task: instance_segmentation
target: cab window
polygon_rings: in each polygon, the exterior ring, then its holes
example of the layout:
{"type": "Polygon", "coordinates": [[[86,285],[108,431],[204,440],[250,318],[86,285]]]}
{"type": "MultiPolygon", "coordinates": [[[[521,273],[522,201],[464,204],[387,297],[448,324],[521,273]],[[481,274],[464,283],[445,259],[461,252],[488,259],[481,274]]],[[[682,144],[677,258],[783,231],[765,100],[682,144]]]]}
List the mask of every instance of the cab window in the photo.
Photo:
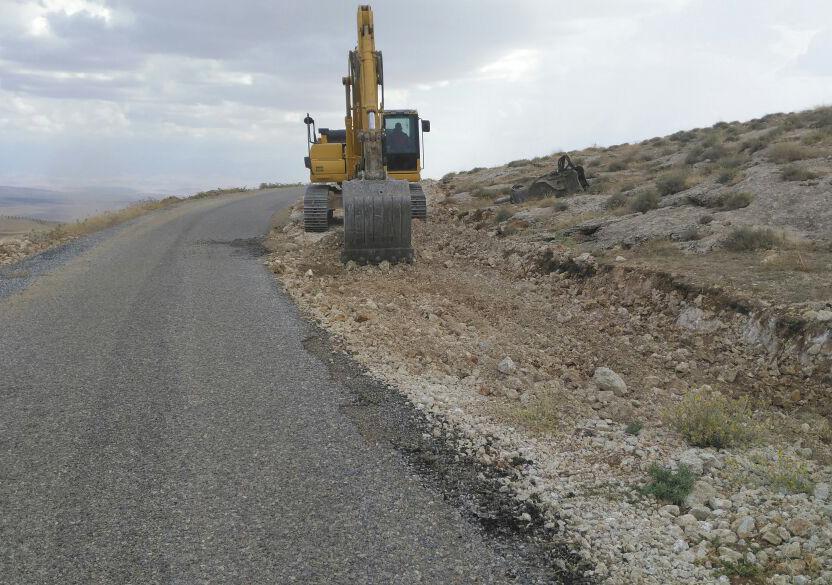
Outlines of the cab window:
{"type": "Polygon", "coordinates": [[[402,116],[386,117],[384,123],[385,133],[386,153],[391,154],[418,153],[417,130],[414,121],[411,117],[402,116]]]}

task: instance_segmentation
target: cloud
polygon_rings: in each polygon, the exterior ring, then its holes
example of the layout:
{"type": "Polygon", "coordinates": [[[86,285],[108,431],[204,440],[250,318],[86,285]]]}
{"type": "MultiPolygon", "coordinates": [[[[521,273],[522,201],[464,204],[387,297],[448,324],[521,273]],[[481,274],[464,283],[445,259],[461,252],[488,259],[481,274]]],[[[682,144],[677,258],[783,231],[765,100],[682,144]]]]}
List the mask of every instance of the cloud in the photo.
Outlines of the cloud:
{"type": "MultiPolygon", "coordinates": [[[[304,179],[305,130],[300,120],[308,110],[322,126],[338,127],[344,122],[342,79],[348,50],[355,44],[355,5],[338,0],[239,0],[23,0],[0,3],[0,184],[12,177],[41,177],[41,183],[97,182],[118,179],[174,188],[241,182],[304,179]],[[104,151],[109,168],[89,163],[104,151]]],[[[548,153],[554,149],[623,142],[725,119],[752,117],[766,112],[809,107],[827,100],[832,88],[832,4],[817,0],[785,4],[772,0],[724,3],[710,0],[588,0],[570,11],[547,0],[506,3],[495,0],[422,1],[416,11],[408,0],[384,0],[374,5],[378,46],[384,52],[387,107],[414,107],[433,121],[433,133],[426,139],[428,174],[548,153]]]]}

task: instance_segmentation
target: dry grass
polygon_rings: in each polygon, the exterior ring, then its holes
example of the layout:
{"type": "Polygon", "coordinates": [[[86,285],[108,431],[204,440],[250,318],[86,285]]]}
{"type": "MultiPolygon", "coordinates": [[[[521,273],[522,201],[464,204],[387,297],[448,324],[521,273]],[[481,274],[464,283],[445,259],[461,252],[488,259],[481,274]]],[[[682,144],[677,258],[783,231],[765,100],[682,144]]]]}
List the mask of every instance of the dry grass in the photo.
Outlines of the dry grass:
{"type": "Polygon", "coordinates": [[[735,228],[729,235],[725,242],[725,249],[736,252],[742,252],[771,249],[785,243],[784,237],[772,229],[768,228],[758,228],[747,226],[741,226],[735,228]]]}
{"type": "Polygon", "coordinates": [[[714,202],[715,206],[725,211],[734,210],[747,207],[754,200],[754,194],[747,192],[732,192],[724,195],[714,202]]]}
{"type": "Polygon", "coordinates": [[[768,149],[766,154],[769,160],[776,163],[788,163],[813,157],[813,151],[795,142],[782,142],[771,145],[768,149]]]}
{"type": "Polygon", "coordinates": [[[754,467],[751,471],[752,475],[756,477],[758,483],[766,486],[775,491],[786,494],[793,494],[802,493],[811,494],[814,487],[806,462],[796,457],[787,455],[782,450],[770,456],[757,454],[751,457],[754,467]]]}
{"type": "Polygon", "coordinates": [[[804,181],[818,178],[818,174],[801,166],[793,164],[785,165],[781,170],[781,178],[785,181],[804,181]]]}
{"type": "Polygon", "coordinates": [[[60,224],[52,229],[35,235],[33,240],[48,247],[65,241],[97,232],[132,220],[154,211],[171,207],[189,199],[202,199],[249,191],[244,187],[227,189],[217,189],[198,193],[188,198],[183,198],[171,196],[158,200],[152,199],[132,203],[123,209],[101,213],[75,222],[60,224]]]}
{"type": "Polygon", "coordinates": [[[550,435],[556,433],[560,426],[561,414],[559,408],[563,398],[548,394],[544,394],[526,404],[512,402],[500,405],[496,410],[497,415],[512,423],[523,427],[527,430],[538,435],[550,435]]]}

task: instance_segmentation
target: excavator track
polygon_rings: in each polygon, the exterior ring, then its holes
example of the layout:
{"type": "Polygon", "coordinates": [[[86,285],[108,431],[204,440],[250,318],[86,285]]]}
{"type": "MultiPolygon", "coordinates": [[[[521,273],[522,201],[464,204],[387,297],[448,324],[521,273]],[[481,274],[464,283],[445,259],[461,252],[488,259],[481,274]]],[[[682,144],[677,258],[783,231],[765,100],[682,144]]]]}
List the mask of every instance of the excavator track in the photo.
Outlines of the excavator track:
{"type": "Polygon", "coordinates": [[[329,187],[326,185],[317,185],[313,184],[308,186],[304,195],[303,220],[304,218],[304,231],[309,232],[323,232],[328,229],[329,219],[329,187]]]}
{"type": "Polygon", "coordinates": [[[344,250],[341,257],[344,262],[352,260],[360,264],[388,262],[410,262],[413,258],[413,249],[411,243],[411,192],[408,182],[396,180],[352,180],[343,182],[344,227],[344,250]]]}
{"type": "Polygon", "coordinates": [[[411,216],[414,219],[426,220],[427,216],[427,206],[426,197],[422,186],[418,183],[410,183],[411,216]]]}

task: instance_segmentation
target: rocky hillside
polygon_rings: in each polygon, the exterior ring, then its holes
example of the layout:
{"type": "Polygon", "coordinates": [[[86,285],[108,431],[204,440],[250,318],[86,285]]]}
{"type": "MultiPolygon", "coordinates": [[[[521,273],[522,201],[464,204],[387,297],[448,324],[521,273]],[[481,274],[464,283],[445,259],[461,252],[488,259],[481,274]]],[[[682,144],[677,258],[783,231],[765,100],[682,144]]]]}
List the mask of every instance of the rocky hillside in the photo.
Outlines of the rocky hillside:
{"type": "Polygon", "coordinates": [[[480,169],[446,175],[439,184],[449,203],[458,208],[460,220],[479,230],[488,230],[520,241],[555,241],[593,254],[602,262],[622,255],[629,261],[684,274],[701,284],[726,286],[761,300],[795,302],[828,301],[832,296],[832,203],[832,107],[793,114],[775,114],[747,122],[718,123],[709,128],[684,131],[639,143],[596,148],[570,153],[577,164],[584,164],[591,184],[587,194],[559,199],[550,198],[519,205],[494,205],[493,200],[508,193],[514,184],[527,184],[553,168],[559,153],[531,160],[517,160],[498,168],[480,169]]]}
{"type": "Polygon", "coordinates": [[[430,220],[414,225],[414,265],[363,267],[338,262],[342,234],[338,225],[322,236],[302,233],[300,207],[275,220],[268,263],[297,303],[375,376],[400,389],[433,421],[437,433],[455,437],[460,457],[503,470],[495,488],[538,510],[517,520],[519,525],[546,531],[553,542],[568,547],[593,567],[585,576],[606,583],[832,583],[832,424],[832,298],[829,260],[830,142],[832,114],[827,109],[681,133],[641,143],[575,153],[590,173],[591,193],[514,205],[493,203],[510,188],[550,169],[557,156],[450,175],[434,185],[427,181],[430,220]],[[785,162],[782,153],[794,151],[804,158],[785,162]],[[804,178],[789,180],[795,167],[804,178]]]}

